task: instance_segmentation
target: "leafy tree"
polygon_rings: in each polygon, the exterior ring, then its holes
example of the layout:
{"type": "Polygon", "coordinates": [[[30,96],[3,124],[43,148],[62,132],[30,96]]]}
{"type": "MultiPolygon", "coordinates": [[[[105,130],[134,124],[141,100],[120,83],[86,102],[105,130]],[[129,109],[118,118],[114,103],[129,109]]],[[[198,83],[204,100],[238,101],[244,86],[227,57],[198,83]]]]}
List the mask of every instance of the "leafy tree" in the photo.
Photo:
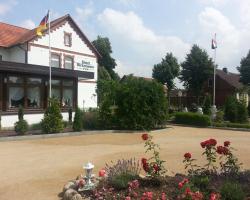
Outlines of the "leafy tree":
{"type": "Polygon", "coordinates": [[[107,68],[105,68],[101,66],[99,67],[98,68],[98,80],[111,80],[111,77],[109,73],[106,69],[107,68]]]}
{"type": "Polygon", "coordinates": [[[20,134],[21,135],[25,134],[28,130],[29,127],[27,121],[23,119],[24,113],[23,108],[24,107],[20,106],[18,112],[18,120],[15,124],[14,126],[16,133],[20,134]]]}
{"type": "Polygon", "coordinates": [[[240,81],[245,85],[250,85],[250,49],[246,57],[242,58],[241,60],[240,67],[237,68],[240,73],[240,81]]]}
{"type": "Polygon", "coordinates": [[[211,105],[212,105],[211,101],[211,97],[212,96],[209,95],[205,96],[204,103],[203,102],[203,107],[202,107],[203,109],[203,113],[207,115],[210,115],[211,113],[211,105]]]}
{"type": "Polygon", "coordinates": [[[152,75],[154,79],[163,84],[166,84],[168,88],[168,93],[174,86],[174,79],[178,76],[180,69],[180,67],[177,60],[173,55],[172,53],[167,53],[165,57],[165,58],[162,59],[161,63],[154,65],[153,71],[152,75]]]}
{"type": "Polygon", "coordinates": [[[183,83],[184,81],[184,86],[188,89],[192,91],[197,98],[197,102],[199,105],[199,98],[201,95],[203,91],[204,82],[208,80],[208,79],[213,73],[213,69],[214,65],[211,58],[210,59],[206,51],[201,49],[198,45],[193,45],[193,46],[190,53],[186,55],[186,60],[181,64],[182,68],[180,79],[183,83]]]}
{"type": "Polygon", "coordinates": [[[115,59],[111,57],[112,51],[111,42],[110,44],[109,38],[105,37],[98,36],[97,39],[92,42],[95,47],[101,55],[103,57],[99,59],[98,58],[98,62],[99,66],[103,66],[108,72],[113,80],[117,78],[117,74],[114,71],[115,68],[117,64],[116,63],[115,59]]]}
{"type": "Polygon", "coordinates": [[[73,130],[76,131],[81,131],[83,128],[83,111],[79,108],[77,106],[75,113],[73,124],[73,130]]]}

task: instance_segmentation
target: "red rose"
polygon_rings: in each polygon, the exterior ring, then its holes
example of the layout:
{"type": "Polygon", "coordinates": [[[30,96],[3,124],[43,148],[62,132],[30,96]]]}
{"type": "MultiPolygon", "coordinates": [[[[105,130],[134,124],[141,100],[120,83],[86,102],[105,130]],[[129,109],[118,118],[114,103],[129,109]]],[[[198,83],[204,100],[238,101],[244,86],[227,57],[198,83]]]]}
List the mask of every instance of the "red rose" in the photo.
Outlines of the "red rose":
{"type": "Polygon", "coordinates": [[[201,142],[200,144],[202,148],[205,148],[206,146],[205,140],[204,142],[201,142]]]}
{"type": "Polygon", "coordinates": [[[178,185],[178,186],[180,190],[183,186],[184,185],[183,182],[179,182],[178,185]]]}
{"type": "Polygon", "coordinates": [[[225,147],[229,147],[230,143],[230,141],[225,141],[224,144],[225,147]]]}
{"type": "Polygon", "coordinates": [[[210,138],[209,143],[211,146],[216,146],[217,142],[215,139],[211,139],[210,138]]]}
{"type": "Polygon", "coordinates": [[[185,194],[188,195],[191,193],[191,190],[188,186],[185,191],[185,194]]]}
{"type": "Polygon", "coordinates": [[[154,164],[153,167],[156,173],[157,172],[161,169],[160,168],[157,164],[154,164]]]}
{"type": "Polygon", "coordinates": [[[190,158],[191,160],[191,153],[188,152],[184,154],[185,159],[189,160],[190,158]]]}
{"type": "Polygon", "coordinates": [[[223,155],[221,154],[227,155],[229,151],[227,147],[221,146],[217,146],[216,152],[221,155],[223,155]]]}
{"type": "Polygon", "coordinates": [[[142,135],[142,139],[144,140],[148,140],[149,137],[147,133],[143,134],[142,135]]]}
{"type": "Polygon", "coordinates": [[[141,162],[144,166],[145,163],[147,163],[147,159],[145,158],[143,158],[142,157],[141,162]]]}
{"type": "Polygon", "coordinates": [[[105,169],[101,169],[99,172],[99,177],[105,177],[106,173],[105,169]]]}
{"type": "Polygon", "coordinates": [[[143,163],[143,168],[145,172],[149,172],[149,165],[150,164],[146,163],[144,165],[143,163]]]}

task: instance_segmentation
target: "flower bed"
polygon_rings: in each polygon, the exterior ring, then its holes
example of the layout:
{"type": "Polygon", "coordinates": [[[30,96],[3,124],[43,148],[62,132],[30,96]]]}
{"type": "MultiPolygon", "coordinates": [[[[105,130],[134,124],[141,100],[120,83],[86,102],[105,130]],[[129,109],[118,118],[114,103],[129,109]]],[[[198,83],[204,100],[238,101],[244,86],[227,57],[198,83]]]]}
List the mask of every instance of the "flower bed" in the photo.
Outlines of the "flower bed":
{"type": "Polygon", "coordinates": [[[165,161],[161,160],[159,150],[159,146],[155,144],[151,135],[144,133],[141,138],[145,143],[145,154],[139,161],[135,159],[125,160],[120,160],[111,166],[109,165],[99,171],[99,178],[97,179],[96,186],[93,190],[76,192],[85,185],[85,180],[81,178],[76,180],[71,183],[66,184],[66,190],[64,186],[64,200],[89,199],[97,199],[130,200],[134,199],[143,200],[241,200],[250,199],[250,171],[241,171],[241,164],[238,159],[234,154],[235,149],[232,146],[230,141],[226,141],[222,144],[217,144],[216,140],[212,138],[201,142],[199,147],[204,150],[202,156],[206,158],[206,162],[204,166],[200,166],[196,163],[197,159],[193,158],[192,153],[188,152],[184,153],[183,160],[184,167],[187,173],[186,175],[181,174],[177,174],[173,177],[166,176],[165,173],[167,171],[165,161]],[[146,176],[141,176],[140,168],[141,166],[146,176]],[[71,192],[72,196],[67,194],[71,192]]]}

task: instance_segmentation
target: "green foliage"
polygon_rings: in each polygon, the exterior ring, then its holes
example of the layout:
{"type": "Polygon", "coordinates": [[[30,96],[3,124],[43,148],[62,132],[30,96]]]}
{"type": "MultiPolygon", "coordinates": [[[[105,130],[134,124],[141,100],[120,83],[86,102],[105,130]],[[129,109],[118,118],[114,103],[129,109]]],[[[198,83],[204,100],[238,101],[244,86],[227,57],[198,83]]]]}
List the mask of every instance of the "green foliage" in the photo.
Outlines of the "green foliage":
{"type": "Polygon", "coordinates": [[[72,108],[69,108],[68,113],[68,119],[69,123],[72,123],[72,108]]]}
{"type": "Polygon", "coordinates": [[[206,127],[210,125],[211,125],[211,121],[209,117],[209,116],[196,113],[186,112],[180,112],[175,114],[175,118],[174,122],[178,124],[182,124],[193,125],[202,127],[206,127]]]}
{"type": "Polygon", "coordinates": [[[53,98],[49,100],[49,105],[44,114],[44,117],[41,122],[42,132],[47,134],[52,133],[57,133],[63,131],[64,128],[63,119],[60,108],[59,102],[57,99],[53,98]]]}
{"type": "Polygon", "coordinates": [[[225,123],[221,122],[223,123],[219,123],[215,122],[217,123],[213,123],[213,126],[218,127],[226,127],[235,128],[239,128],[250,129],[250,123],[244,123],[246,124],[238,123],[233,123],[223,122],[225,123]]]}
{"type": "Polygon", "coordinates": [[[106,69],[107,68],[105,68],[101,66],[99,67],[98,68],[98,80],[111,80],[111,77],[109,73],[106,69]]]}
{"type": "Polygon", "coordinates": [[[34,123],[36,124],[32,124],[29,126],[29,130],[41,130],[42,128],[41,123],[34,123]]]}
{"type": "Polygon", "coordinates": [[[220,191],[221,197],[222,200],[241,200],[245,199],[245,194],[242,189],[240,185],[236,183],[227,182],[221,187],[220,191]]]}
{"type": "Polygon", "coordinates": [[[23,135],[27,132],[29,127],[27,121],[23,119],[24,114],[23,109],[20,105],[18,112],[18,121],[15,123],[14,128],[15,128],[15,132],[19,134],[19,135],[23,135]]]}
{"type": "Polygon", "coordinates": [[[248,115],[250,118],[250,100],[248,103],[248,115]]]}
{"type": "Polygon", "coordinates": [[[23,108],[21,105],[18,110],[18,117],[19,121],[23,120],[24,113],[23,108]]]}
{"type": "Polygon", "coordinates": [[[91,110],[93,109],[90,110],[86,112],[84,112],[83,121],[83,125],[84,129],[94,130],[99,129],[101,128],[100,123],[98,110],[96,109],[91,110]]]}
{"type": "Polygon", "coordinates": [[[186,55],[186,60],[181,64],[182,68],[180,79],[184,84],[186,88],[191,90],[197,98],[197,102],[199,105],[199,96],[202,94],[203,90],[204,82],[208,80],[208,79],[213,73],[213,69],[214,65],[211,58],[210,59],[206,51],[201,49],[198,45],[193,45],[193,46],[190,53],[186,55]]]}
{"type": "Polygon", "coordinates": [[[174,79],[179,75],[180,67],[178,63],[177,58],[174,57],[172,53],[167,53],[165,57],[165,58],[162,59],[161,63],[154,65],[153,70],[152,77],[162,84],[167,84],[168,90],[169,90],[173,89],[174,85],[174,79]]]}
{"type": "Polygon", "coordinates": [[[83,111],[79,108],[77,106],[75,113],[73,124],[73,130],[76,131],[81,131],[83,128],[83,111]]]}
{"type": "Polygon", "coordinates": [[[29,127],[27,121],[23,119],[22,119],[18,121],[17,121],[14,126],[15,130],[15,132],[19,134],[19,135],[23,135],[27,132],[29,127]]]}
{"type": "Polygon", "coordinates": [[[108,184],[115,188],[116,189],[124,189],[128,187],[128,182],[129,182],[138,178],[140,173],[140,162],[133,159],[126,160],[122,159],[123,160],[118,160],[116,164],[109,166],[111,165],[106,164],[105,170],[108,176],[107,179],[108,184]]]}
{"type": "Polygon", "coordinates": [[[240,81],[245,85],[249,85],[250,83],[250,51],[249,51],[246,57],[242,58],[241,60],[240,67],[237,68],[240,73],[240,81]]]}
{"type": "Polygon", "coordinates": [[[196,176],[192,176],[191,179],[191,183],[192,183],[194,187],[199,188],[199,190],[205,192],[203,191],[207,191],[210,181],[209,176],[205,175],[194,175],[196,176]]]}
{"type": "Polygon", "coordinates": [[[203,113],[207,115],[210,115],[211,113],[211,96],[209,95],[205,97],[202,109],[203,109],[203,113]]]}
{"type": "Polygon", "coordinates": [[[92,42],[95,47],[101,55],[102,56],[99,60],[98,58],[98,63],[99,65],[104,67],[108,72],[112,79],[116,80],[117,76],[117,75],[113,70],[117,64],[116,63],[115,59],[111,57],[112,51],[111,42],[110,44],[109,38],[105,37],[98,36],[97,39],[92,42]]]}
{"type": "Polygon", "coordinates": [[[219,110],[216,114],[215,122],[220,123],[224,121],[224,112],[221,110],[219,110]]]}
{"type": "Polygon", "coordinates": [[[248,114],[247,113],[247,108],[244,102],[240,102],[233,96],[231,96],[226,99],[224,110],[225,114],[226,121],[227,120],[229,120],[231,122],[238,122],[243,123],[247,121],[248,114]]]}
{"type": "Polygon", "coordinates": [[[0,131],[2,127],[1,126],[1,118],[2,114],[0,110],[0,131]]]}

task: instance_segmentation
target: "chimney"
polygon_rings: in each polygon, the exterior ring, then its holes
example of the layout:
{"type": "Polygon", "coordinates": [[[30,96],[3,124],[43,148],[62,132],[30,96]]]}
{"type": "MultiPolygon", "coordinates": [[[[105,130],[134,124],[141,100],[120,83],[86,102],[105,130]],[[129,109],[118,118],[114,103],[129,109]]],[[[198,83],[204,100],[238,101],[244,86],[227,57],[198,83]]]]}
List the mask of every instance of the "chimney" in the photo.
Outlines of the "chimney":
{"type": "Polygon", "coordinates": [[[227,68],[223,68],[223,72],[227,73],[228,75],[228,69],[227,68]]]}

